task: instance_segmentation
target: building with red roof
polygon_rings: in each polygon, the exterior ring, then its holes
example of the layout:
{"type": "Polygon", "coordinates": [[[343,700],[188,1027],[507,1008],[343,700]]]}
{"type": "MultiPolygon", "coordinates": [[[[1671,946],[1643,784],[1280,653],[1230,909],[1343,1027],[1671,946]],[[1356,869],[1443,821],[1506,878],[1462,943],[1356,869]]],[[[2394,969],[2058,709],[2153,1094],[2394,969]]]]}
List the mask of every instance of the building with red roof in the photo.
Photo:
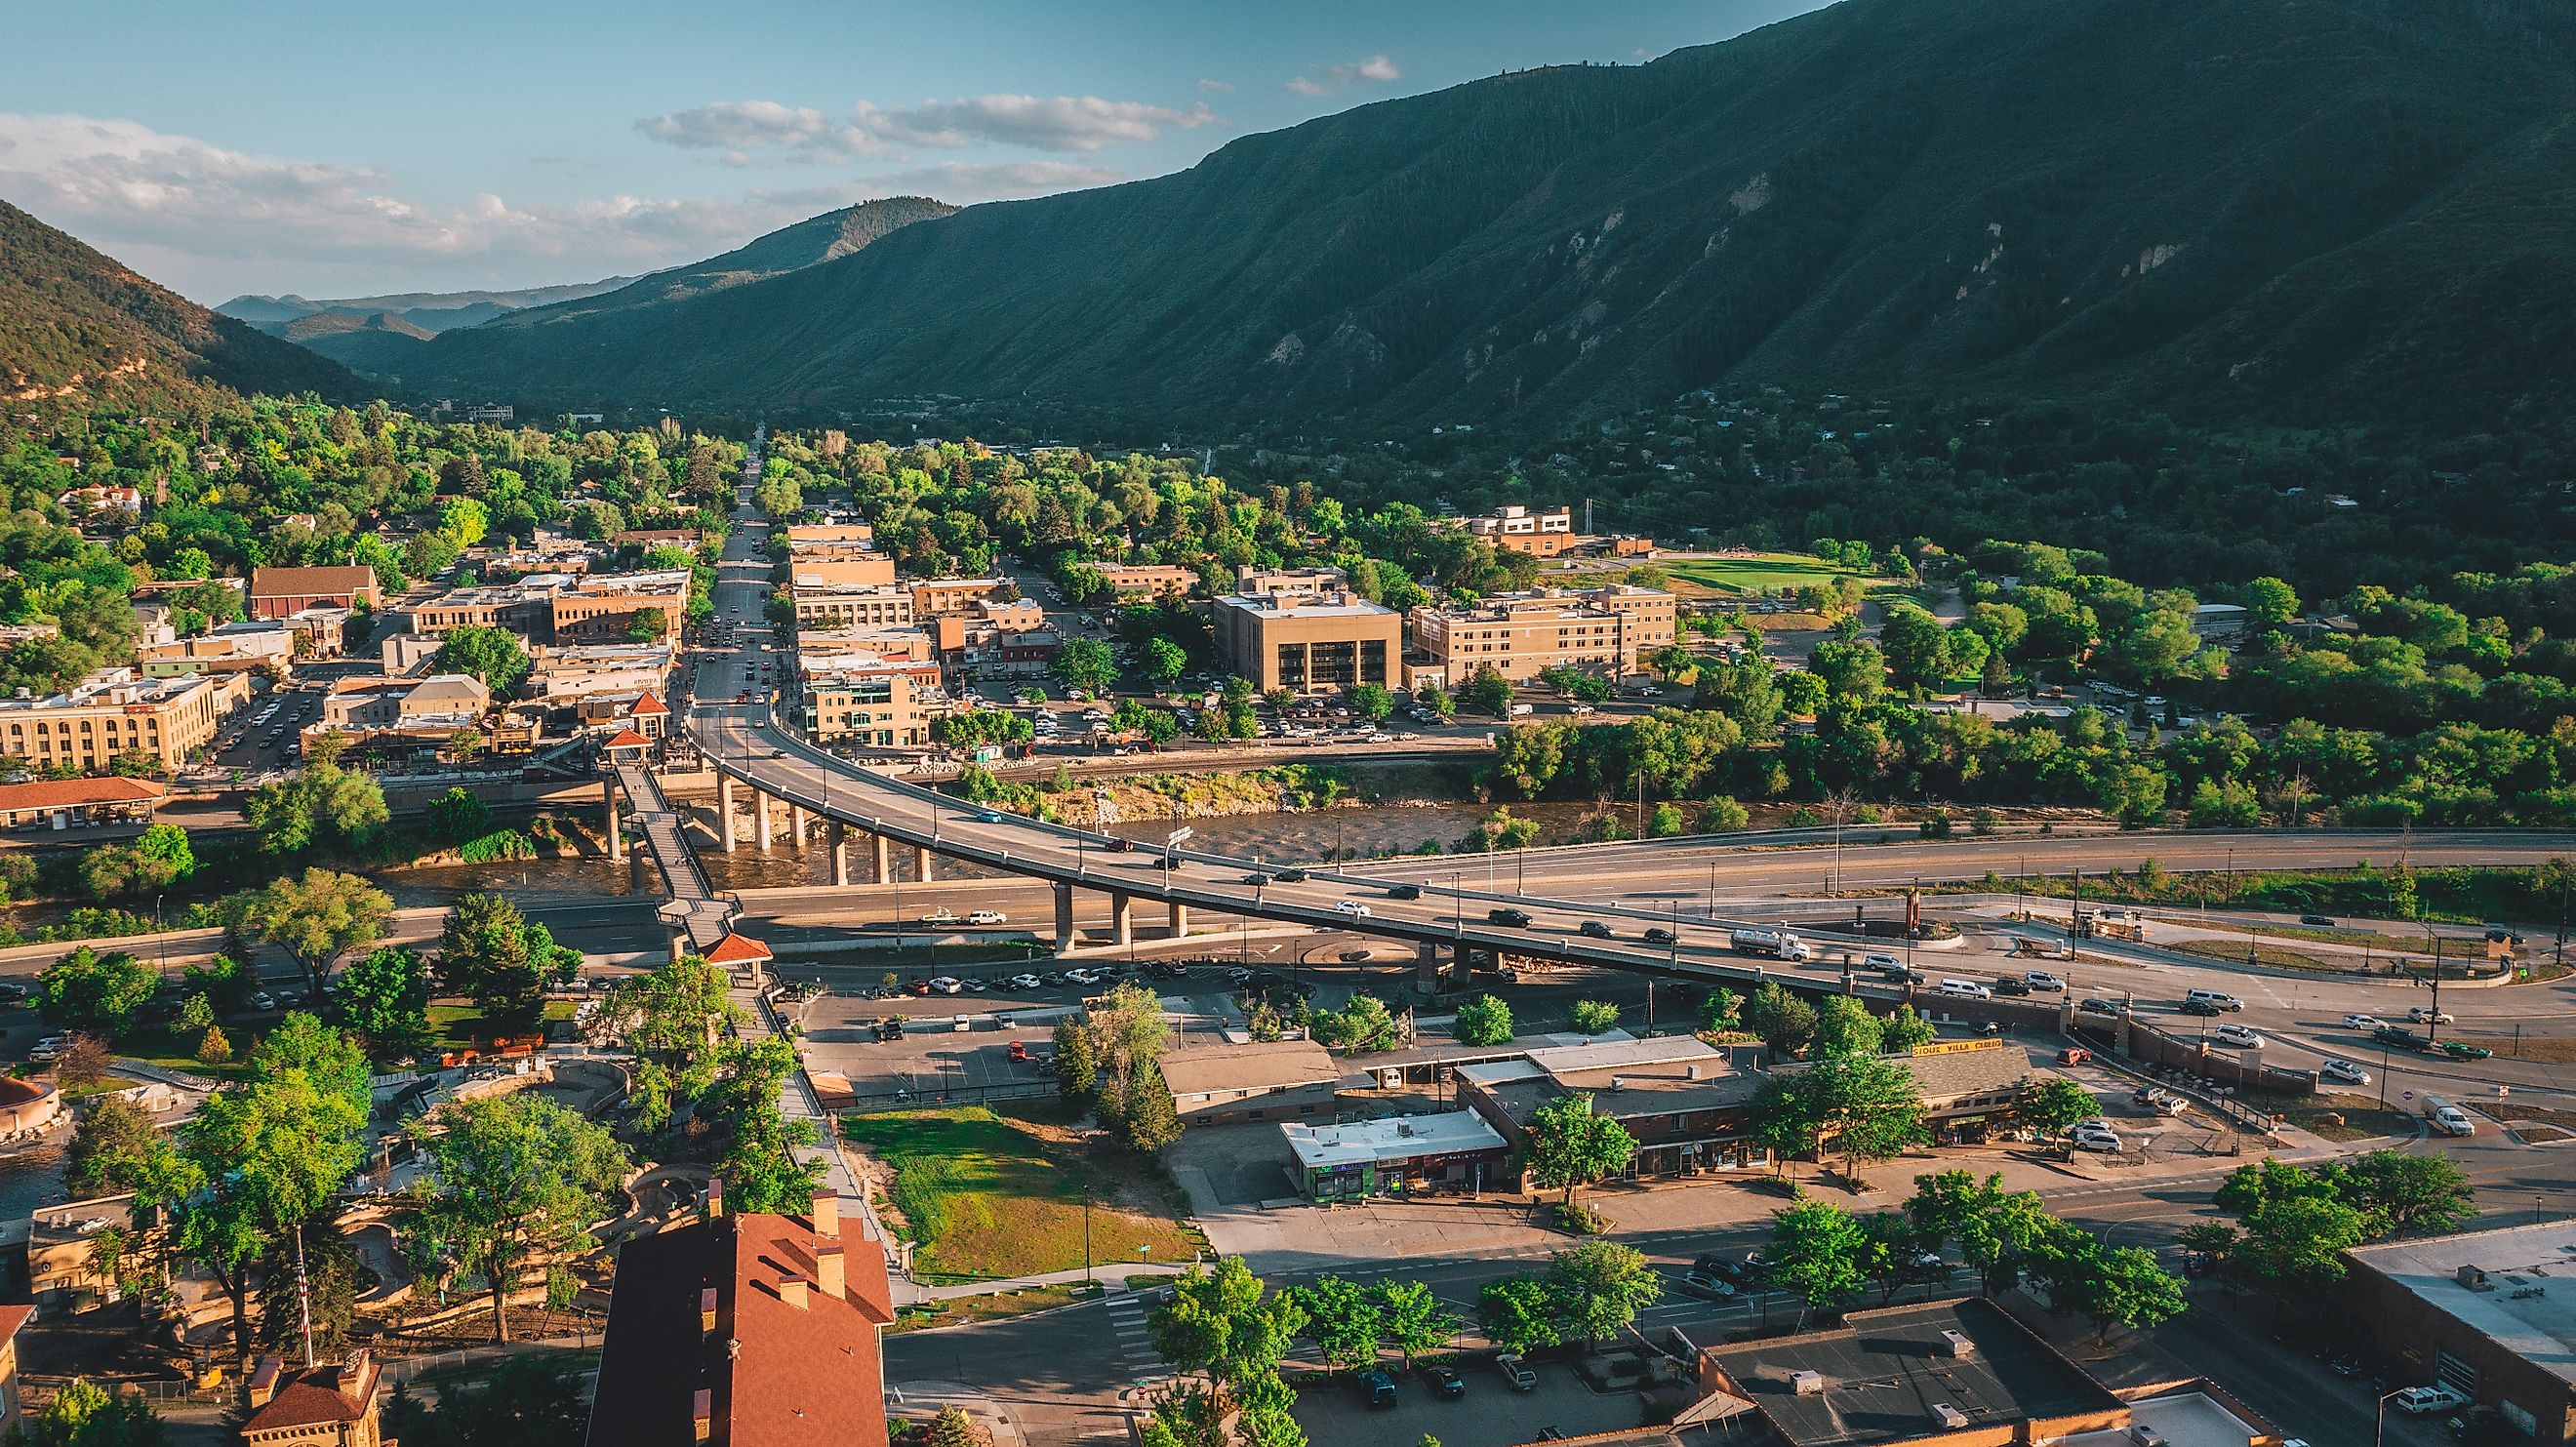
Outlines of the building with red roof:
{"type": "Polygon", "coordinates": [[[0,828],[13,828],[59,815],[67,821],[90,819],[129,819],[147,823],[166,794],[165,787],[156,781],[115,776],[37,781],[0,785],[0,828]]]}
{"type": "Polygon", "coordinates": [[[362,1349],[352,1349],[343,1360],[287,1375],[277,1357],[262,1358],[246,1385],[251,1413],[240,1430],[245,1447],[380,1447],[381,1367],[362,1349]]]}
{"type": "Polygon", "coordinates": [[[764,1213],[723,1214],[720,1181],[710,1192],[710,1218],[630,1242],[621,1247],[587,1438],[591,1447],[881,1447],[888,1442],[879,1336],[894,1315],[881,1248],[867,1236],[843,1240],[836,1196],[818,1192],[807,1218],[764,1213]]]}

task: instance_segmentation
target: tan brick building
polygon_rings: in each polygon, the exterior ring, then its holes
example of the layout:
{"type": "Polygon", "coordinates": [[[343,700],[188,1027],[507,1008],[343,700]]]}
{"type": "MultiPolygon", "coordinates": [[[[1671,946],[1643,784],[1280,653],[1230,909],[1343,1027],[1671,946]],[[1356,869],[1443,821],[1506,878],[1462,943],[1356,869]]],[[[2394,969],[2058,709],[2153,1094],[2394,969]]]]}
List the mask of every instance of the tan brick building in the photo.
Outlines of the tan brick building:
{"type": "Polygon", "coordinates": [[[916,593],[907,588],[825,584],[810,587],[792,584],[788,591],[799,633],[809,628],[840,629],[907,626],[916,619],[916,593]]]}
{"type": "Polygon", "coordinates": [[[682,569],[586,578],[551,597],[551,637],[558,642],[626,640],[637,616],[651,609],[660,615],[663,638],[677,635],[689,607],[692,573],[682,569]]]}
{"type": "Polygon", "coordinates": [[[1215,601],[1212,612],[1218,656],[1230,670],[1253,683],[1262,692],[1281,687],[1296,692],[1336,691],[1361,682],[1392,687],[1402,683],[1402,619],[1394,611],[1347,593],[1321,595],[1289,593],[1264,596],[1232,595],[1215,601]]]}
{"type": "Polygon", "coordinates": [[[1662,590],[1617,585],[1585,591],[1542,590],[1493,596],[1470,608],[1416,607],[1411,613],[1414,647],[1425,668],[1455,684],[1489,664],[1509,680],[1526,681],[1555,666],[1617,677],[1635,670],[1643,658],[1672,644],[1675,638],[1676,598],[1662,590]]]}
{"type": "Polygon", "coordinates": [[[973,613],[981,602],[993,598],[1008,584],[1008,580],[996,577],[981,578],[946,578],[917,580],[910,584],[915,614],[923,618],[953,613],[973,613]]]}
{"type": "Polygon", "coordinates": [[[105,771],[120,754],[136,753],[151,756],[166,770],[185,764],[191,751],[213,740],[223,715],[250,696],[247,674],[190,674],[164,679],[144,679],[129,667],[96,673],[65,694],[29,699],[0,699],[0,756],[94,772],[105,771]]]}
{"type": "Polygon", "coordinates": [[[865,654],[837,654],[809,660],[800,657],[804,724],[809,737],[822,744],[847,739],[863,745],[894,747],[930,744],[933,723],[951,711],[951,702],[940,688],[941,670],[938,663],[886,659],[865,654]]]}
{"type": "Polygon", "coordinates": [[[1094,563],[1088,565],[1107,580],[1116,598],[1123,602],[1186,597],[1199,585],[1200,577],[1196,570],[1175,565],[1094,563]]]}

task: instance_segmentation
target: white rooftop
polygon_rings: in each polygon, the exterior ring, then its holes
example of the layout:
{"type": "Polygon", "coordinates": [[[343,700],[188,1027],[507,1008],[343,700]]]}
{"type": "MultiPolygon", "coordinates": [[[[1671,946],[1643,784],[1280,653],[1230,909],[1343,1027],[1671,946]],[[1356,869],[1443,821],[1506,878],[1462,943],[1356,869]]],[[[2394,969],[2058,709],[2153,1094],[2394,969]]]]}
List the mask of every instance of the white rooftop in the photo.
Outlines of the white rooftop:
{"type": "MultiPolygon", "coordinates": [[[[2148,1428],[2170,1447],[2249,1447],[2257,1440],[2258,1430],[2206,1393],[2191,1392],[2133,1402],[2133,1423],[2148,1428]]],[[[2076,1434],[2057,1440],[2057,1447],[2136,1447],[2138,1440],[2127,1428],[2076,1434]]]]}
{"type": "Polygon", "coordinates": [[[2428,1303],[2562,1380],[2576,1385],[2576,1219],[2357,1247],[2346,1254],[2354,1261],[2386,1275],[2428,1303]],[[2474,1268],[2473,1284],[2463,1281],[2464,1268],[2474,1268]]]}
{"type": "Polygon", "coordinates": [[[1283,1136],[1301,1166],[1311,1169],[1399,1160],[1430,1154],[1448,1154],[1505,1148],[1505,1140],[1475,1112],[1464,1110],[1438,1114],[1321,1125],[1287,1122],[1280,1125],[1283,1136]]]}

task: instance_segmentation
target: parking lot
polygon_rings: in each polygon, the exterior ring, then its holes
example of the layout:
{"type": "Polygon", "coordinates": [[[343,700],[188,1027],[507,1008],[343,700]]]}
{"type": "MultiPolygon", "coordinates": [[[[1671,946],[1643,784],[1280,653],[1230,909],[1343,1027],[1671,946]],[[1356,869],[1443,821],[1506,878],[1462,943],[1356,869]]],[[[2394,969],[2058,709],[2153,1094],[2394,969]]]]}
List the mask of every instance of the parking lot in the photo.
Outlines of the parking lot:
{"type": "Polygon", "coordinates": [[[1460,1399],[1440,1399],[1420,1375],[1398,1375],[1396,1405],[1371,1409],[1357,1384],[1341,1380],[1302,1387],[1293,1414],[1311,1441],[1342,1447],[1416,1447],[1427,1436],[1466,1447],[1502,1447],[1542,1440],[1541,1433],[1551,1428],[1569,1438],[1640,1426],[1644,1421],[1643,1400],[1633,1392],[1596,1394],[1561,1362],[1529,1362],[1539,1381],[1531,1392],[1514,1392],[1495,1371],[1488,1356],[1474,1353],[1457,1363],[1467,1389],[1460,1399]]]}

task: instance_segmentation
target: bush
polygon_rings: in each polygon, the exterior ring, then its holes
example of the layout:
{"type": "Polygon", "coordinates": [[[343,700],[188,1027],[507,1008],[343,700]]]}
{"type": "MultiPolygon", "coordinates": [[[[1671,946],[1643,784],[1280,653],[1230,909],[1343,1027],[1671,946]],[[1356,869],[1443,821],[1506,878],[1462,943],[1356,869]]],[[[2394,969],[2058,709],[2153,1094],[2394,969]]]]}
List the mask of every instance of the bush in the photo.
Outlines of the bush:
{"type": "Polygon", "coordinates": [[[1578,1032],[1588,1035],[1603,1033],[1615,1027],[1619,1021],[1620,1009],[1615,1003],[1597,1000],[1579,1000],[1572,1008],[1572,1023],[1578,1032]]]}
{"type": "Polygon", "coordinates": [[[1719,796],[1710,800],[1702,807],[1698,827],[1702,832],[1721,833],[1742,831],[1749,826],[1749,813],[1737,800],[1728,796],[1719,796]]]}

